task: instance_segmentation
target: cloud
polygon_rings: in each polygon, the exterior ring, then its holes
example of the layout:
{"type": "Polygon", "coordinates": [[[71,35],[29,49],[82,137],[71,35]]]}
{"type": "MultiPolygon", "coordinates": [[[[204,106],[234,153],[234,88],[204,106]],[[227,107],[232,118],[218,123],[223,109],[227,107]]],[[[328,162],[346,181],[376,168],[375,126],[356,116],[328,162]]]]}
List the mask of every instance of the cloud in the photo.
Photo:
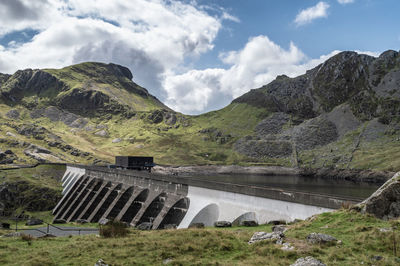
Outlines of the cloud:
{"type": "Polygon", "coordinates": [[[220,54],[220,60],[227,65],[227,68],[212,68],[201,70],[191,70],[183,74],[167,76],[164,82],[163,87],[167,90],[169,97],[165,103],[175,109],[185,113],[197,114],[205,110],[213,110],[218,109],[226,105],[235,98],[245,93],[251,89],[260,87],[270,82],[278,75],[284,74],[293,77],[303,74],[308,70],[316,66],[325,61],[330,57],[341,51],[334,51],[328,54],[315,59],[308,58],[294,43],[290,43],[289,48],[285,49],[281,47],[272,41],[266,36],[261,35],[248,40],[247,44],[240,50],[220,54]]]}
{"type": "Polygon", "coordinates": [[[328,16],[327,9],[330,7],[328,3],[324,2],[321,1],[314,6],[308,8],[300,11],[297,15],[294,21],[298,27],[309,23],[316,19],[326,17],[328,16]]]}
{"type": "Polygon", "coordinates": [[[343,5],[348,4],[355,2],[355,0],[337,0],[338,2],[339,3],[343,5]]]}

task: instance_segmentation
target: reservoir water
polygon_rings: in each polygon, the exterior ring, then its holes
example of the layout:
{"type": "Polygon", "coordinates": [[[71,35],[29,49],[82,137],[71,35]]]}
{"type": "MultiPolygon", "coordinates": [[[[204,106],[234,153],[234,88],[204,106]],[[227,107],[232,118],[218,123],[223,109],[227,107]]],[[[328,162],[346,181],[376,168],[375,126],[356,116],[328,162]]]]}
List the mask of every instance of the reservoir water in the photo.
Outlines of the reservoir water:
{"type": "Polygon", "coordinates": [[[283,189],[286,191],[294,191],[307,192],[325,195],[355,198],[355,199],[362,200],[368,197],[379,188],[383,184],[356,182],[345,180],[339,180],[300,176],[274,176],[252,175],[242,175],[236,174],[234,175],[222,174],[220,175],[209,175],[189,176],[193,179],[204,180],[215,182],[227,183],[251,186],[264,187],[269,187],[283,189]]]}

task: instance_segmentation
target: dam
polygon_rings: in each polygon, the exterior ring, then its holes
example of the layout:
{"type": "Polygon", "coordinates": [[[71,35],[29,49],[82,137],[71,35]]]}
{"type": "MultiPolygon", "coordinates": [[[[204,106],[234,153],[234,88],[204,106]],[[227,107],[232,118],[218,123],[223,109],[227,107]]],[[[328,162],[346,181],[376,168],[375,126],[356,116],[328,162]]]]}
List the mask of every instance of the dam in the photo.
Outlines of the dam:
{"type": "MultiPolygon", "coordinates": [[[[102,218],[120,220],[133,226],[137,226],[143,223],[149,223],[152,229],[161,229],[171,227],[186,228],[195,223],[202,223],[206,226],[211,226],[217,221],[227,221],[237,224],[245,220],[254,220],[261,224],[274,220],[292,221],[296,219],[304,219],[318,213],[327,212],[339,208],[344,204],[353,204],[361,201],[365,195],[354,196],[350,193],[338,193],[334,195],[320,191],[294,190],[292,185],[283,183],[279,186],[274,186],[274,182],[261,185],[256,182],[243,179],[239,180],[227,180],[223,178],[214,179],[207,177],[197,177],[174,175],[164,175],[131,170],[113,169],[97,166],[68,165],[62,180],[63,190],[63,196],[56,206],[53,211],[55,219],[62,219],[69,221],[85,220],[89,222],[97,222],[102,218]]],[[[264,180],[273,180],[278,177],[263,176],[264,180]]]]}

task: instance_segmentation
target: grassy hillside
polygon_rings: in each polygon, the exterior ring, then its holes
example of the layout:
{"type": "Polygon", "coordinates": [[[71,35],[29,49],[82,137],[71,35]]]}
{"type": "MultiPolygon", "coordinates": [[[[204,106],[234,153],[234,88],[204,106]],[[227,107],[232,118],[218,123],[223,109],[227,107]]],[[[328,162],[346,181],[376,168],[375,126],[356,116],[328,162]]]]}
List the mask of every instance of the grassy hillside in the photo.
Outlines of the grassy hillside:
{"type": "MultiPolygon", "coordinates": [[[[259,231],[271,232],[271,225],[264,225],[252,228],[240,227],[234,227],[227,229],[218,229],[214,228],[173,230],[141,231],[130,229],[128,236],[119,238],[104,238],[96,236],[82,236],[36,239],[23,238],[19,237],[11,238],[0,238],[0,265],[88,265],[93,264],[101,258],[108,264],[117,265],[162,265],[166,263],[173,265],[289,265],[300,257],[312,256],[329,265],[398,265],[400,259],[399,255],[400,244],[399,221],[386,222],[375,218],[346,210],[336,212],[323,214],[289,226],[289,230],[285,232],[286,237],[285,241],[294,246],[294,250],[288,251],[282,250],[281,246],[269,241],[261,241],[250,245],[247,243],[254,232],[259,231]],[[325,233],[332,235],[343,243],[335,245],[313,245],[306,242],[306,236],[312,232],[325,233]],[[381,232],[380,228],[394,228],[392,232],[381,232]]],[[[3,229],[2,234],[6,233],[3,229]]]]}

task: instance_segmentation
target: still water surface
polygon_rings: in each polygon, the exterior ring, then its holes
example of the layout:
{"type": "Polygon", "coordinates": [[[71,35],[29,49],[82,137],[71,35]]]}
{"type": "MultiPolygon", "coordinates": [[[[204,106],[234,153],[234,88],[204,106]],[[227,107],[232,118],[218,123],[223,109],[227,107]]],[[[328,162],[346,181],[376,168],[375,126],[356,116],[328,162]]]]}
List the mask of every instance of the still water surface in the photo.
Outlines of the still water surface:
{"type": "Polygon", "coordinates": [[[191,176],[191,178],[196,179],[219,182],[262,187],[270,187],[284,189],[292,191],[310,192],[320,194],[343,197],[349,197],[363,200],[369,196],[381,186],[381,184],[364,183],[342,180],[337,180],[299,176],[273,176],[251,175],[227,175],[223,175],[197,176],[191,176]]]}

